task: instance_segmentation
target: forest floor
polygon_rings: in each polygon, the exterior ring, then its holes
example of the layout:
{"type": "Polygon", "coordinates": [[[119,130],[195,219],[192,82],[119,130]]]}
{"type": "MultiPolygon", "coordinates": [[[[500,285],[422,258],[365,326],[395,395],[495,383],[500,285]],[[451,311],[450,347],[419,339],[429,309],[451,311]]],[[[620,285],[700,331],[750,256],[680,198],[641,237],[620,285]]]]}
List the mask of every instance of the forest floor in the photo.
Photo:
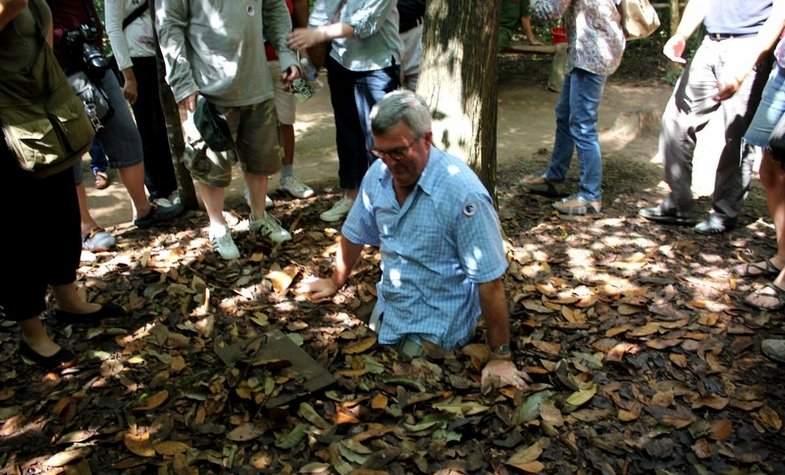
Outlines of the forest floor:
{"type": "MultiPolygon", "coordinates": [[[[753,187],[738,229],[720,237],[701,237],[686,228],[656,226],[637,217],[638,207],[653,204],[663,195],[662,168],[655,158],[658,117],[670,91],[669,86],[620,80],[608,85],[601,118],[605,170],[605,213],[595,219],[563,220],[553,213],[548,200],[523,193],[518,184],[521,175],[543,170],[552,142],[554,94],[542,91],[540,75],[501,68],[498,206],[511,262],[505,281],[511,315],[514,359],[534,380],[526,392],[506,390],[483,396],[479,387],[480,369],[487,354],[482,329],[467,348],[447,353],[431,349],[426,357],[404,362],[395,351],[379,346],[361,319],[373,301],[379,254],[367,249],[351,281],[331,302],[314,306],[291,291],[305,275],[327,273],[338,232],[317,219],[337,193],[319,184],[317,197],[298,201],[277,194],[274,212],[294,235],[294,241],[274,248],[242,230],[247,209],[235,196],[232,209],[242,259],[226,264],[210,251],[202,212],[191,212],[165,230],[141,231],[123,224],[114,228],[121,242],[117,251],[84,255],[79,280],[91,301],[121,303],[130,313],[130,318],[106,321],[99,327],[64,326],[49,318],[46,324],[57,340],[80,354],[79,364],[61,373],[45,373],[26,363],[17,355],[18,327],[0,323],[0,474],[79,473],[298,473],[383,474],[426,473],[785,474],[785,368],[761,356],[759,343],[765,337],[785,335],[781,315],[755,311],[743,305],[743,295],[766,281],[737,279],[730,271],[734,265],[768,257],[774,252],[774,233],[758,183],[753,187]],[[318,363],[309,367],[298,347],[318,363]]],[[[328,115],[323,111],[303,113],[307,129],[299,143],[304,156],[324,157],[312,167],[334,173],[328,115]]],[[[698,163],[711,163],[711,153],[703,153],[698,163]]]]}

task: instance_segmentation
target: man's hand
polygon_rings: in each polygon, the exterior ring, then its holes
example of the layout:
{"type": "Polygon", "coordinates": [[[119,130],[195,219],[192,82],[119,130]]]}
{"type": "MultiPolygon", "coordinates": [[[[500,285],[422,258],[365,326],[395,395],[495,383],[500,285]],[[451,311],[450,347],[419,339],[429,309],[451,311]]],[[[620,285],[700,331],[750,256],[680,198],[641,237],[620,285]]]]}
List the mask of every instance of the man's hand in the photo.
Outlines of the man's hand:
{"type": "Polygon", "coordinates": [[[178,109],[181,121],[183,123],[186,121],[188,113],[189,112],[193,113],[195,110],[198,93],[194,93],[182,100],[178,104],[178,109]]]}
{"type": "Polygon", "coordinates": [[[291,66],[281,73],[281,80],[287,88],[290,88],[293,81],[298,78],[302,75],[299,67],[295,66],[291,66]]]}
{"type": "Polygon", "coordinates": [[[680,34],[674,34],[666,43],[663,48],[663,54],[671,61],[681,64],[685,64],[686,60],[682,57],[686,47],[686,42],[687,38],[680,34]]]}
{"type": "Polygon", "coordinates": [[[135,103],[138,97],[138,84],[135,78],[131,80],[126,79],[124,83],[123,90],[123,94],[127,101],[132,105],[135,103]]]}
{"type": "Polygon", "coordinates": [[[298,286],[295,291],[298,294],[305,295],[310,300],[314,302],[318,302],[326,300],[330,298],[337,293],[338,288],[331,278],[318,278],[312,277],[302,281],[298,286]]]}
{"type": "Polygon", "coordinates": [[[506,386],[512,386],[518,389],[522,390],[528,387],[526,383],[529,379],[528,375],[523,371],[518,370],[512,361],[507,360],[491,359],[485,366],[482,371],[481,384],[483,394],[487,394],[494,389],[506,386]]]}
{"type": "Polygon", "coordinates": [[[741,86],[743,79],[741,80],[737,77],[733,77],[729,79],[722,79],[718,80],[717,86],[718,92],[716,96],[715,95],[715,100],[719,101],[723,101],[731,97],[738,91],[741,86]]]}
{"type": "Polygon", "coordinates": [[[319,43],[325,42],[330,39],[318,28],[297,28],[288,34],[288,46],[295,50],[309,48],[319,43]]]}

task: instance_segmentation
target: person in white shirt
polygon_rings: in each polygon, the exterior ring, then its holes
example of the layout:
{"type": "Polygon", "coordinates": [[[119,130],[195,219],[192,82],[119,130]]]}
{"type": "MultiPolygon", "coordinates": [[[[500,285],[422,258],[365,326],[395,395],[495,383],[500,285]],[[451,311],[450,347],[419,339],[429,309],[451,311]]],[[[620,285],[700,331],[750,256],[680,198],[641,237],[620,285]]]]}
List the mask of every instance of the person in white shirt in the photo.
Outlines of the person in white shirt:
{"type": "Polygon", "coordinates": [[[133,109],[137,125],[142,141],[144,154],[145,182],[152,201],[163,206],[169,206],[177,203],[177,182],[169,147],[166,127],[161,126],[165,121],[159,94],[159,71],[156,58],[158,45],[154,30],[148,0],[105,0],[106,29],[115,58],[124,78],[123,93],[133,109]]]}

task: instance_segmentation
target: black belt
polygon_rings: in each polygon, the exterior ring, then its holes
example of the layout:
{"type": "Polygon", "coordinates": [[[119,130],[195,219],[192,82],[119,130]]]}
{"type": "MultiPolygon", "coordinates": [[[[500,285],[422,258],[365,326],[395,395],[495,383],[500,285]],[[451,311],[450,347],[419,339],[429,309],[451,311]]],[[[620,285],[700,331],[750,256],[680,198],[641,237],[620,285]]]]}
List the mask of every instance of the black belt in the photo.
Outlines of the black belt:
{"type": "Polygon", "coordinates": [[[729,39],[744,38],[754,36],[758,33],[731,34],[723,33],[707,33],[708,38],[714,41],[723,41],[729,39]]]}

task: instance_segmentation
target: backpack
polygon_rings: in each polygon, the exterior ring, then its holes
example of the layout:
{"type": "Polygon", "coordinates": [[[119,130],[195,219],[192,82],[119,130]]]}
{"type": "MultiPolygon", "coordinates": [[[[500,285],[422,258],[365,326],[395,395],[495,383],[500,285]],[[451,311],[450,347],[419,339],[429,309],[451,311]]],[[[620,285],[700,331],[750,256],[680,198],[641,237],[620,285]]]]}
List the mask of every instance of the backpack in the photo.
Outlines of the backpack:
{"type": "Polygon", "coordinates": [[[48,176],[68,168],[90,148],[94,134],[93,128],[85,113],[84,106],[71,87],[51,48],[47,43],[42,25],[43,11],[37,1],[31,1],[28,5],[35,20],[38,46],[38,52],[24,65],[0,65],[0,70],[3,78],[0,82],[0,124],[7,146],[16,157],[21,168],[40,176],[48,176]]]}
{"type": "Polygon", "coordinates": [[[649,0],[621,0],[619,4],[619,9],[621,13],[622,22],[622,27],[627,40],[642,39],[648,37],[658,29],[660,25],[660,20],[655,9],[652,5],[649,0]]]}

